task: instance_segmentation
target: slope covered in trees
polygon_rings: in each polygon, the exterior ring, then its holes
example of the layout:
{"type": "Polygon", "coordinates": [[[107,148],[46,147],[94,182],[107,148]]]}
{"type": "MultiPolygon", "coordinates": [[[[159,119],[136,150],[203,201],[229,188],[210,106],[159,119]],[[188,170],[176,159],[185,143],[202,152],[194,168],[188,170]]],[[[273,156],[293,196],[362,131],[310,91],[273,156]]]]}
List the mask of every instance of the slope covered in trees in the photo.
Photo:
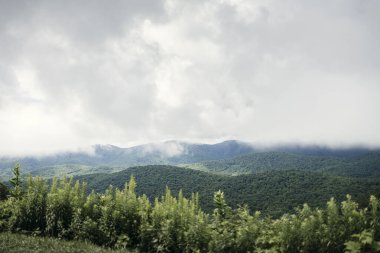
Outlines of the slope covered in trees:
{"type": "Polygon", "coordinates": [[[233,208],[246,203],[253,210],[259,210],[266,214],[278,216],[286,212],[292,212],[297,207],[307,202],[311,207],[321,207],[331,196],[341,201],[347,194],[351,194],[356,201],[363,202],[371,194],[380,195],[380,180],[360,179],[340,177],[314,172],[292,170],[288,171],[271,171],[263,173],[237,176],[216,175],[214,174],[171,166],[144,166],[131,168],[120,172],[109,174],[95,174],[78,177],[78,179],[88,182],[88,190],[93,189],[100,192],[104,192],[110,184],[119,188],[133,175],[139,183],[136,189],[138,194],[146,194],[151,200],[163,194],[166,186],[176,192],[182,189],[185,197],[189,197],[192,192],[198,192],[200,196],[200,205],[204,210],[209,212],[213,208],[212,204],[213,192],[220,190],[224,191],[228,202],[233,208]]]}
{"type": "Polygon", "coordinates": [[[221,174],[232,174],[236,175],[240,174],[257,173],[274,170],[287,170],[292,169],[312,171],[317,171],[336,175],[358,177],[380,177],[380,151],[374,151],[362,154],[345,156],[307,155],[295,154],[283,152],[261,152],[244,155],[229,159],[208,161],[192,164],[180,165],[183,167],[221,174]]]}

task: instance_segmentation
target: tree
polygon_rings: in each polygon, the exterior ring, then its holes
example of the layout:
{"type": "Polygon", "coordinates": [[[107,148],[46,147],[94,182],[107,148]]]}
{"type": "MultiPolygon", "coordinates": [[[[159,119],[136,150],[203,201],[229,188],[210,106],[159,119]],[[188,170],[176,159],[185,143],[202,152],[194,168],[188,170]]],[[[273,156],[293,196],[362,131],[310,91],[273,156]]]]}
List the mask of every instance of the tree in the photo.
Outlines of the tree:
{"type": "Polygon", "coordinates": [[[214,214],[217,218],[222,219],[228,218],[231,214],[232,210],[231,209],[227,204],[224,197],[224,192],[223,192],[220,190],[214,193],[214,206],[215,204],[214,214]]]}
{"type": "Polygon", "coordinates": [[[11,190],[11,194],[16,198],[20,198],[22,194],[22,183],[20,177],[20,165],[18,162],[13,169],[13,177],[10,181],[11,185],[12,183],[13,189],[11,190]]]}

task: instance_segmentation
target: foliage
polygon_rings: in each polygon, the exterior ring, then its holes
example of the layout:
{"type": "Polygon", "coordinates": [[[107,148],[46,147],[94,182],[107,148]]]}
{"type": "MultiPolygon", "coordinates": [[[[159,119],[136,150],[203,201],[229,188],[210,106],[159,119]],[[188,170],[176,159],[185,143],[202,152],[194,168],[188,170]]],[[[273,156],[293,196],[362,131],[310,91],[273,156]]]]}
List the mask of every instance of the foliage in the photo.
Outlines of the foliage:
{"type": "Polygon", "coordinates": [[[228,204],[235,208],[239,205],[249,205],[251,211],[257,211],[277,217],[286,212],[294,213],[294,208],[299,207],[306,202],[312,207],[322,207],[332,196],[340,202],[344,199],[346,194],[352,195],[353,199],[362,205],[368,205],[368,195],[380,195],[380,180],[356,178],[347,178],[328,175],[322,173],[292,170],[284,171],[273,171],[256,174],[233,176],[219,175],[171,166],[157,165],[153,166],[135,167],[120,172],[109,174],[95,174],[83,176],[76,178],[88,183],[88,189],[103,193],[110,184],[120,189],[132,174],[139,183],[136,188],[137,194],[146,194],[151,201],[165,193],[166,185],[175,193],[182,190],[185,197],[190,198],[192,192],[198,192],[200,197],[200,207],[209,214],[213,212],[213,193],[221,189],[224,193],[228,204]]]}
{"type": "Polygon", "coordinates": [[[356,177],[380,177],[380,151],[373,151],[358,155],[351,155],[349,154],[337,156],[318,155],[318,153],[311,153],[314,155],[307,155],[300,153],[296,153],[267,151],[243,155],[227,159],[202,161],[202,162],[190,164],[183,164],[182,167],[220,174],[231,175],[235,175],[255,173],[260,173],[269,171],[286,170],[299,170],[319,172],[323,172],[332,175],[356,177]]]}
{"type": "Polygon", "coordinates": [[[111,186],[103,193],[94,193],[86,194],[86,184],[64,178],[60,180],[54,179],[50,186],[42,179],[29,177],[24,194],[17,198],[10,198],[0,202],[0,230],[34,235],[47,236],[71,240],[80,240],[115,249],[131,249],[146,252],[343,252],[375,252],[379,250],[380,240],[380,202],[375,196],[371,196],[368,207],[362,208],[348,195],[345,200],[339,203],[333,198],[328,202],[325,209],[315,209],[306,204],[299,208],[292,214],[285,214],[276,220],[257,212],[251,214],[246,205],[235,209],[229,206],[222,191],[215,192],[213,196],[214,210],[210,216],[201,210],[197,194],[192,194],[189,200],[181,191],[175,197],[167,187],[164,194],[151,204],[146,195],[136,195],[136,183],[133,177],[120,189],[111,186]]]}
{"type": "Polygon", "coordinates": [[[43,237],[25,236],[25,235],[6,233],[0,233],[0,252],[13,253],[25,252],[32,253],[42,253],[40,252],[48,253],[46,252],[53,253],[119,253],[123,252],[125,253],[134,251],[117,250],[113,250],[100,247],[94,245],[89,243],[77,241],[66,241],[43,237]]]}
{"type": "Polygon", "coordinates": [[[9,194],[9,190],[7,186],[0,182],[0,201],[6,199],[9,194]]]}
{"type": "Polygon", "coordinates": [[[10,182],[13,187],[12,191],[11,189],[11,194],[16,198],[20,198],[22,193],[22,184],[20,176],[20,165],[18,162],[13,169],[13,176],[10,180],[10,182]]]}
{"type": "Polygon", "coordinates": [[[351,236],[353,240],[349,241],[345,243],[346,248],[346,252],[354,253],[367,252],[379,252],[380,250],[380,242],[375,241],[374,238],[374,231],[372,230],[365,230],[358,234],[355,234],[351,236]]]}

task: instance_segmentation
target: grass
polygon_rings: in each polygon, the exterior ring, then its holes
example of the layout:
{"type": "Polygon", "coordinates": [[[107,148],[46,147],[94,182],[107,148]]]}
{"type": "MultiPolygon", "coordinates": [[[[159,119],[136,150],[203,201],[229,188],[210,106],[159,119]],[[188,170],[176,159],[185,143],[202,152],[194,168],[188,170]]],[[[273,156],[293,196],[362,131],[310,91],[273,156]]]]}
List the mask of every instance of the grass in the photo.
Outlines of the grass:
{"type": "Polygon", "coordinates": [[[43,253],[47,252],[56,253],[82,253],[86,252],[97,253],[112,253],[131,252],[133,251],[120,250],[116,250],[106,249],[89,243],[77,241],[66,241],[62,240],[43,237],[36,237],[17,234],[13,234],[6,232],[8,233],[0,233],[0,252],[15,253],[23,252],[34,253],[43,253]]]}

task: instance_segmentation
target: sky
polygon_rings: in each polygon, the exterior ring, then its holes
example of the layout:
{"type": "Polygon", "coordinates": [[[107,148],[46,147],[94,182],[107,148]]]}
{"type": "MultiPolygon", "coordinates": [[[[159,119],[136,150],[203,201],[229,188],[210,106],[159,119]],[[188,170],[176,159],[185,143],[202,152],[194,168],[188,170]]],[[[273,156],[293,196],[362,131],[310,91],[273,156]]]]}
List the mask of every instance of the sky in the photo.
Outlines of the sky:
{"type": "Polygon", "coordinates": [[[94,144],[112,144],[126,147],[143,143],[170,140],[211,143],[229,139],[271,144],[291,142],[334,146],[357,145],[380,147],[380,1],[376,0],[195,0],[68,0],[64,1],[46,0],[0,0],[0,155],[48,154],[62,151],[83,149],[94,144]]]}

